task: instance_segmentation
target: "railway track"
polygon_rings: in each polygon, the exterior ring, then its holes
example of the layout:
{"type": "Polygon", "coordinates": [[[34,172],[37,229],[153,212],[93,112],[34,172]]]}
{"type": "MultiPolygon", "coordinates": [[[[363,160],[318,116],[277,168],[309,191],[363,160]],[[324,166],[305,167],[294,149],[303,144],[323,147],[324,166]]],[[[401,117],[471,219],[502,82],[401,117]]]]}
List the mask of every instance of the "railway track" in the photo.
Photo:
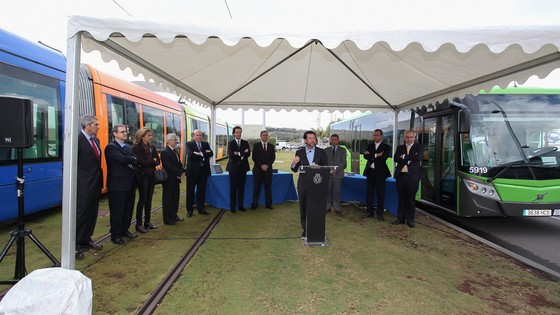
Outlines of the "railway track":
{"type": "Polygon", "coordinates": [[[152,314],[163,299],[173,284],[178,278],[185,267],[194,256],[199,248],[200,248],[221,219],[226,210],[222,209],[216,215],[210,223],[193,244],[180,259],[158,286],[152,293],[136,314],[152,314]]]}

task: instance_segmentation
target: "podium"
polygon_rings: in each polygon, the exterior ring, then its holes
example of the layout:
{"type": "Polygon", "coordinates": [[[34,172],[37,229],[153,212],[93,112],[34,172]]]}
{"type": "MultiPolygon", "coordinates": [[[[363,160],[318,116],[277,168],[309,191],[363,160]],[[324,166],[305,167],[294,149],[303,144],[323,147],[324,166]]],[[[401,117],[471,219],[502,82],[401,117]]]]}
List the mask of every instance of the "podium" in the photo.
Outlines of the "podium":
{"type": "Polygon", "coordinates": [[[302,239],[304,246],[329,246],[329,243],[325,236],[326,202],[331,172],[337,166],[317,166],[300,166],[299,172],[303,172],[306,174],[303,178],[307,191],[306,210],[306,235],[302,239]]]}

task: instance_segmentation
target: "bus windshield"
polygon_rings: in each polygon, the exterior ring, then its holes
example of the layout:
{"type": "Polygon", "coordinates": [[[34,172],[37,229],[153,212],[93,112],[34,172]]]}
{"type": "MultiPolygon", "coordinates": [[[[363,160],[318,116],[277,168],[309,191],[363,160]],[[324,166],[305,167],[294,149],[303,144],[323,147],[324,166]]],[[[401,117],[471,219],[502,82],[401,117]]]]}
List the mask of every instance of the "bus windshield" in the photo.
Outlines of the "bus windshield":
{"type": "Polygon", "coordinates": [[[478,96],[478,109],[471,114],[471,134],[461,137],[463,165],[471,168],[469,172],[491,177],[529,179],[547,179],[560,178],[560,123],[560,95],[547,95],[486,94],[478,96]]]}

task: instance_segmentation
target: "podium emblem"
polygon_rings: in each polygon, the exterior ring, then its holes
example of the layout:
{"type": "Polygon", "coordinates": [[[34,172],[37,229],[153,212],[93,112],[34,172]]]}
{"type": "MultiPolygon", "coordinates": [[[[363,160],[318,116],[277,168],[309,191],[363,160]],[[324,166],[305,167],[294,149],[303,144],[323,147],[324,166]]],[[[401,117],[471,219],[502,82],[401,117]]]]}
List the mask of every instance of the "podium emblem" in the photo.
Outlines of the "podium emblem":
{"type": "Polygon", "coordinates": [[[320,184],[322,182],[322,178],[321,174],[317,173],[318,174],[315,174],[313,178],[313,182],[316,184],[320,184]]]}

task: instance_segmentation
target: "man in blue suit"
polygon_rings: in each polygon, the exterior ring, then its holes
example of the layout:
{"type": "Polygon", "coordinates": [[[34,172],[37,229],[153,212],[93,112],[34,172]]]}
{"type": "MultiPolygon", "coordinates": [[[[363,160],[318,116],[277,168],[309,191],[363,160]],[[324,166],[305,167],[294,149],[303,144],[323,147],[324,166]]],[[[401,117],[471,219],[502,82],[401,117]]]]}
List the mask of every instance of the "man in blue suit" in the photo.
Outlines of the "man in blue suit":
{"type": "Polygon", "coordinates": [[[127,140],[128,133],[125,125],[115,125],[112,129],[112,133],[114,140],[105,147],[105,152],[107,167],[107,179],[108,197],[110,212],[110,225],[111,241],[116,244],[120,245],[124,244],[122,237],[126,236],[131,239],[136,238],[136,234],[131,233],[129,229],[132,218],[134,206],[136,182],[135,175],[135,165],[138,163],[131,147],[124,142],[127,140]]]}
{"type": "MultiPolygon", "coordinates": [[[[303,136],[305,146],[297,151],[291,165],[292,172],[298,172],[300,166],[328,166],[328,160],[324,149],[316,147],[317,141],[315,132],[311,131],[306,131],[303,136]]],[[[300,172],[297,185],[300,211],[300,222],[303,230],[302,237],[306,236],[307,199],[307,188],[304,181],[305,173],[300,172]]]]}

